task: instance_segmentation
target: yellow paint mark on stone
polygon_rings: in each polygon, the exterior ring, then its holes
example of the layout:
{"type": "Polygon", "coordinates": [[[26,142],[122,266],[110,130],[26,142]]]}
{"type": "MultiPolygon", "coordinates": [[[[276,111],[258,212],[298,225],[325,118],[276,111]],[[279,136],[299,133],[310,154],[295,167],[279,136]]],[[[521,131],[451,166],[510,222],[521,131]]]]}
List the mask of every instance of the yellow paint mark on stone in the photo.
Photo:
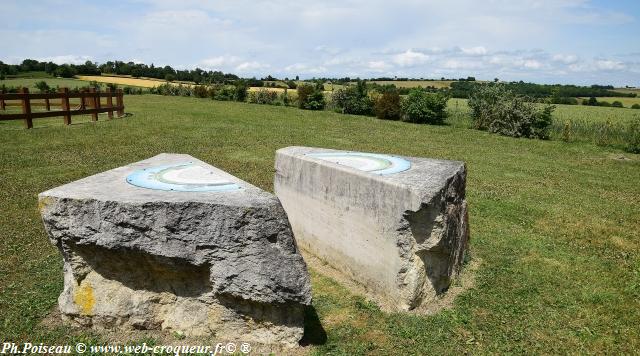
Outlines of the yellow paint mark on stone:
{"type": "Polygon", "coordinates": [[[86,284],[81,285],[75,290],[73,299],[75,304],[79,306],[81,314],[86,315],[91,315],[95,304],[95,300],[94,296],[93,289],[89,283],[84,283],[86,284]]]}
{"type": "Polygon", "coordinates": [[[53,202],[53,199],[50,197],[43,197],[38,200],[38,210],[41,212],[49,205],[53,202]]]}

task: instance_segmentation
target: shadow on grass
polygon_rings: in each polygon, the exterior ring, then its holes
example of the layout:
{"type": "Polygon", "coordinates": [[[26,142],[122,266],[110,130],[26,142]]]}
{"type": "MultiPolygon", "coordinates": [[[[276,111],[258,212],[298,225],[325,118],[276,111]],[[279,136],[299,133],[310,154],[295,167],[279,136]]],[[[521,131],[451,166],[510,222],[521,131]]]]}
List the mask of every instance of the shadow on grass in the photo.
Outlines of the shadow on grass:
{"type": "Polygon", "coordinates": [[[308,306],[305,309],[304,336],[300,342],[300,346],[321,345],[326,343],[327,339],[327,335],[321,323],[317,313],[313,306],[308,306]]]}

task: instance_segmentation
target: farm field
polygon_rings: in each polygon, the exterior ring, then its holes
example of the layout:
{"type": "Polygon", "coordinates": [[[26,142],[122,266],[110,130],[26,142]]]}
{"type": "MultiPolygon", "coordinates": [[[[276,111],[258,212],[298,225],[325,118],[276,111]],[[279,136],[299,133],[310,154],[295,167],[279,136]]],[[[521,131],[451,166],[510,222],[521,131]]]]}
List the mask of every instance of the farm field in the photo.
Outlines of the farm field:
{"type": "Polygon", "coordinates": [[[421,81],[370,81],[381,85],[392,84],[399,88],[427,87],[432,86],[436,88],[449,88],[453,81],[429,80],[425,80],[421,81]]]}
{"type": "MultiPolygon", "coordinates": [[[[147,79],[127,77],[123,76],[96,76],[80,75],[76,76],[79,80],[88,81],[95,81],[101,83],[112,83],[120,85],[141,87],[146,88],[152,88],[162,84],[166,83],[166,81],[157,79],[153,79],[147,78],[147,79]]],[[[192,85],[190,84],[182,84],[185,85],[192,85]]]]}
{"type": "MultiPolygon", "coordinates": [[[[605,101],[611,103],[615,102],[613,101],[618,101],[622,103],[624,107],[629,108],[634,104],[640,104],[640,97],[631,98],[627,97],[599,97],[596,99],[600,102],[605,101]]],[[[583,99],[590,99],[588,98],[578,98],[579,101],[583,99]]]]}
{"type": "MultiPolygon", "coordinates": [[[[311,323],[306,328],[309,354],[463,354],[521,353],[636,354],[640,351],[640,234],[640,185],[640,156],[588,143],[516,139],[458,127],[419,125],[328,112],[304,111],[294,108],[153,95],[125,95],[126,110],[131,117],[94,123],[78,120],[69,127],[62,126],[62,118],[36,119],[32,130],[23,130],[21,122],[0,122],[0,227],[0,334],[4,340],[54,343],[101,342],[99,334],[72,334],[64,326],[46,327],[39,323],[55,306],[62,287],[62,257],[47,239],[36,206],[36,194],[50,188],[164,152],[186,153],[210,163],[264,189],[272,191],[274,151],[284,146],[299,145],[459,160],[465,161],[468,169],[467,196],[470,208],[471,260],[479,264],[473,285],[454,300],[453,307],[431,316],[388,314],[348,291],[334,281],[312,270],[313,306],[309,314],[317,313],[321,326],[311,323]]],[[[463,110],[464,101],[450,101],[449,110],[463,110]]],[[[610,109],[617,112],[631,112],[626,109],[610,109]]],[[[574,111],[594,108],[571,107],[574,111]]]]}
{"type": "Polygon", "coordinates": [[[73,88],[86,86],[88,82],[82,80],[70,78],[36,77],[38,78],[19,78],[0,80],[0,86],[4,84],[8,87],[18,87],[23,86],[28,88],[32,92],[37,92],[37,89],[34,84],[41,81],[45,81],[50,87],[67,87],[71,89],[73,88]]]}

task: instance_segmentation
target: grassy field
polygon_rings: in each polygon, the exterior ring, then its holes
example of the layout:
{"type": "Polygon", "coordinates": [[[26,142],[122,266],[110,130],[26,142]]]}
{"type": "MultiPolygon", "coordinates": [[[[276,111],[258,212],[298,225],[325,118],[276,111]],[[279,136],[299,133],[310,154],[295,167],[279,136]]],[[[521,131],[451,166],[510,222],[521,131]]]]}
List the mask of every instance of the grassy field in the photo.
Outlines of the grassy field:
{"type": "MultiPolygon", "coordinates": [[[[622,103],[624,107],[628,108],[632,106],[634,104],[640,104],[640,97],[631,98],[627,97],[599,97],[596,99],[600,102],[607,101],[605,102],[613,103],[614,101],[618,101],[622,103]]],[[[589,99],[587,98],[578,98],[579,102],[580,101],[584,99],[589,99]]]]}
{"type": "Polygon", "coordinates": [[[274,150],[291,144],[461,160],[468,166],[467,190],[470,209],[472,259],[480,262],[473,287],[455,299],[454,307],[429,317],[384,313],[323,275],[312,270],[313,309],[319,316],[321,327],[309,325],[306,338],[314,344],[307,348],[311,354],[437,354],[542,353],[637,354],[640,350],[640,211],[640,156],[586,143],[515,139],[457,127],[419,125],[325,112],[304,111],[293,108],[152,95],[126,96],[127,118],[93,123],[81,120],[66,128],[59,118],[35,120],[35,129],[23,130],[20,122],[0,122],[0,283],[0,340],[69,343],[81,340],[100,341],[95,335],[70,336],[64,326],[47,328],[38,323],[54,308],[63,284],[61,257],[47,239],[35,204],[38,192],[163,152],[189,153],[266,190],[272,190],[274,150]]]}
{"type": "Polygon", "coordinates": [[[50,87],[67,87],[71,89],[78,87],[78,88],[86,86],[89,83],[86,81],[69,78],[38,77],[33,78],[19,78],[0,80],[0,86],[4,84],[8,87],[18,87],[23,86],[28,87],[31,92],[37,92],[37,89],[34,84],[41,81],[45,81],[50,87]]]}

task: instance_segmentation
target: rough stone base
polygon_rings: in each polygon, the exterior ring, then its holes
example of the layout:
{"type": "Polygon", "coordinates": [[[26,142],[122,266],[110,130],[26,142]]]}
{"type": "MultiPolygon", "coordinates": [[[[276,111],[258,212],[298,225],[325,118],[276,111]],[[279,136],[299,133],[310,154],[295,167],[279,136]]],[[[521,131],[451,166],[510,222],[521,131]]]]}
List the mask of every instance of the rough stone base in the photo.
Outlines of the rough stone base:
{"type": "Polygon", "coordinates": [[[295,347],[302,337],[304,326],[304,308],[311,303],[310,281],[305,263],[299,253],[284,211],[274,196],[189,156],[163,154],[148,160],[102,173],[40,194],[40,208],[45,226],[52,243],[58,247],[64,259],[64,289],[59,298],[59,307],[64,318],[79,326],[113,330],[174,330],[188,336],[211,336],[222,339],[295,347]],[[126,178],[131,172],[184,161],[194,162],[238,186],[236,190],[208,192],[161,191],[137,187],[127,183],[126,178]]]}

